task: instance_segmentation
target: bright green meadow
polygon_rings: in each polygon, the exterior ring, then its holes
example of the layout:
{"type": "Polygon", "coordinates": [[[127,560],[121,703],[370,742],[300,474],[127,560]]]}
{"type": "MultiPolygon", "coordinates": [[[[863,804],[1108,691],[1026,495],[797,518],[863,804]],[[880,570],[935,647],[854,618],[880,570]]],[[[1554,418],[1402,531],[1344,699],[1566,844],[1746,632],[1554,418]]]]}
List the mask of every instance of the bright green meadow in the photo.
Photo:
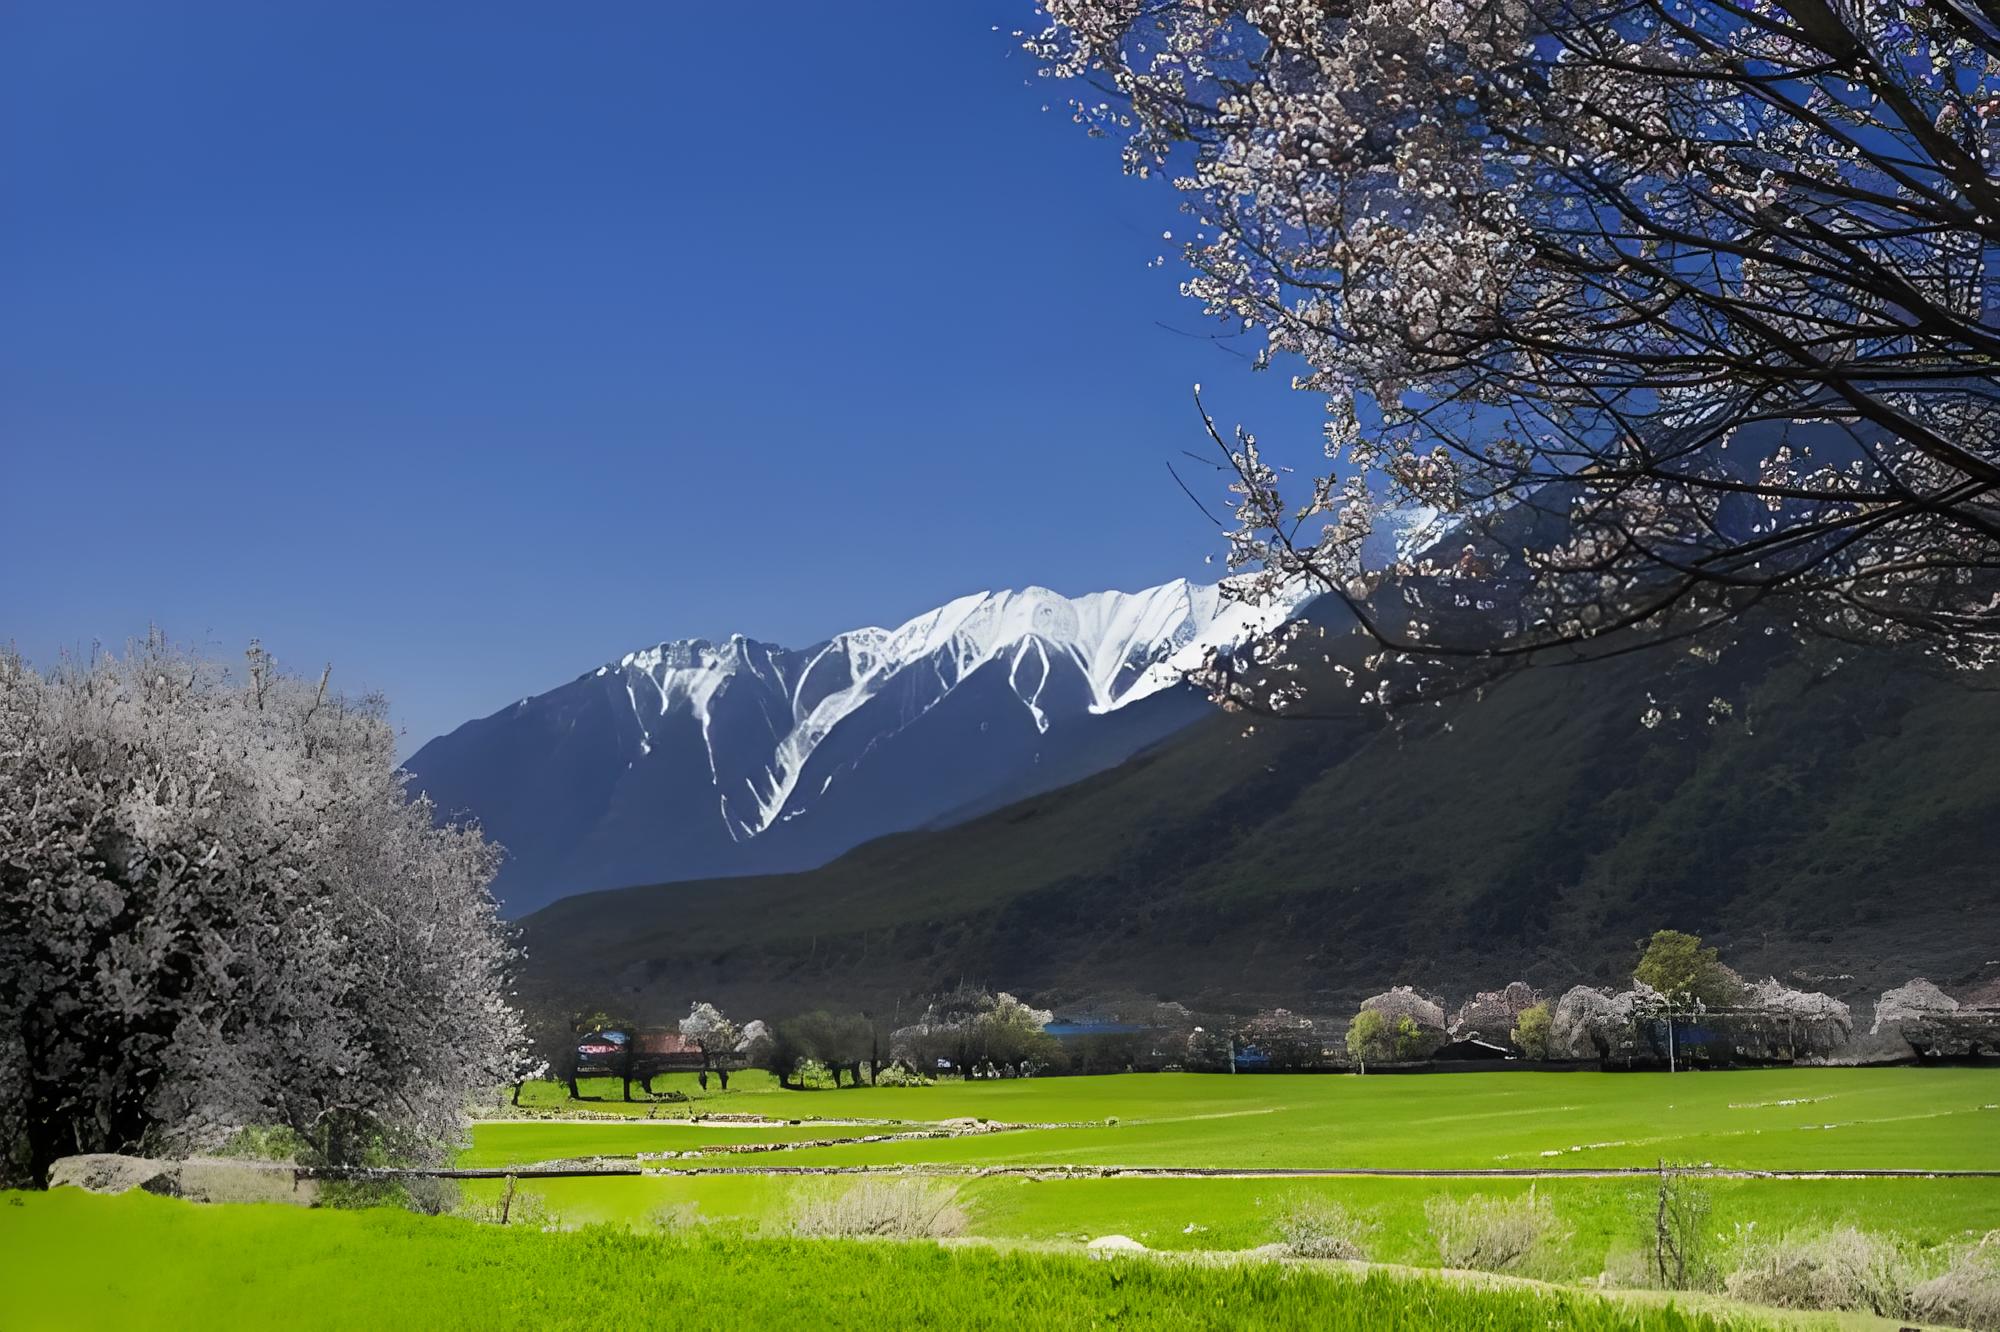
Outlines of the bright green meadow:
{"type": "MultiPolygon", "coordinates": [[[[1,1276],[19,1296],[0,1315],[0,1326],[603,1326],[676,1309],[691,1326],[1577,1328],[1799,1325],[1801,1319],[1716,1298],[1577,1290],[1643,1282],[1655,1195],[1653,1176],[1432,1178],[1409,1174],[1288,1178],[1276,1169],[1590,1169],[1678,1162],[1746,1172],[1704,1181],[1719,1255],[1771,1236],[1850,1226],[1890,1238],[1913,1268],[1931,1271],[2000,1225],[2000,1177],[1755,1178],[1754,1171],[2000,1171],[2000,1069],[1894,1068],[1643,1074],[1480,1073],[1424,1076],[1127,1075],[785,1092],[759,1074],[704,1092],[689,1079],[656,1080],[662,1098],[622,1102],[615,1081],[591,1082],[581,1103],[549,1083],[525,1088],[522,1118],[477,1120],[459,1163],[493,1169],[602,1156],[647,1174],[515,1179],[516,1203],[534,1224],[505,1227],[397,1211],[194,1206],[144,1196],[4,1195],[0,1215],[1,1276]],[[789,1173],[802,1166],[922,1170],[955,1191],[967,1238],[945,1244],[786,1239],[802,1201],[856,1186],[857,1176],[789,1173]],[[1534,1191],[1553,1208],[1559,1228],[1506,1278],[1414,1275],[1441,1262],[1427,1207],[1442,1195],[1510,1197],[1534,1191]],[[1301,1201],[1337,1202],[1363,1225],[1370,1269],[1242,1258],[1281,1239],[1283,1215],[1301,1201]],[[958,1136],[727,1153],[722,1147],[927,1131],[970,1118],[996,1128],[958,1136]],[[1084,1241],[1125,1235],[1164,1255],[1096,1261],[1084,1241]],[[1231,1170],[1234,1175],[1104,1173],[1116,1167],[1231,1170]],[[703,1122],[706,1115],[760,1116],[764,1122],[703,1122]]],[[[491,1205],[510,1185],[497,1177],[462,1184],[462,1210],[491,1205]]],[[[1862,1315],[1813,1316],[1806,1326],[1888,1327],[1862,1315]]]]}
{"type": "MultiPolygon", "coordinates": [[[[763,1080],[738,1079],[730,1093],[648,1105],[592,1101],[586,1108],[655,1119],[480,1122],[461,1163],[490,1167],[566,1158],[676,1151],[678,1159],[644,1162],[649,1169],[767,1171],[804,1166],[918,1166],[954,1177],[972,1234],[1004,1242],[1072,1243],[1115,1232],[1164,1250],[1244,1250],[1277,1240],[1279,1214],[1302,1197],[1338,1201],[1372,1225],[1371,1255],[1382,1262],[1437,1264],[1424,1205],[1438,1194],[1508,1196],[1535,1190],[1550,1198],[1565,1228],[1564,1242],[1536,1255],[1525,1270],[1550,1280],[1582,1281],[1639,1261],[1654,1198],[1651,1177],[1508,1179],[1185,1177],[1040,1178],[974,1173],[990,1166],[1421,1169],[1651,1167],[1663,1160],[1749,1170],[2000,1170],[2000,1071],[1978,1068],[1773,1069],[1679,1074],[1488,1073],[1429,1076],[1130,1075],[786,1092],[763,1080]],[[743,1154],[702,1150],[742,1142],[788,1142],[892,1133],[959,1117],[1037,1126],[941,1140],[919,1139],[743,1154]],[[693,1115],[762,1114],[782,1124],[701,1124],[693,1115]],[[892,1120],[889,1124],[839,1124],[843,1118],[892,1120]]],[[[1715,1230],[1729,1239],[1848,1226],[1893,1235],[1911,1253],[1936,1256],[2000,1227],[2000,1178],[1787,1179],[1725,1178],[1709,1182],[1715,1230]]],[[[524,1180],[566,1222],[650,1227],[652,1218],[677,1209],[732,1226],[781,1226],[801,1189],[825,1184],[780,1174],[652,1174],[636,1177],[524,1180]]],[[[497,1197],[500,1181],[468,1183],[473,1199],[497,1197]]],[[[585,1087],[586,1094],[616,1094],[612,1083],[585,1087]]],[[[531,1102],[558,1090],[534,1088],[531,1102]]]]}
{"type": "MultiPolygon", "coordinates": [[[[926,1087],[779,1092],[767,1079],[736,1078],[737,1088],[682,1103],[623,1104],[611,1079],[585,1089],[608,1097],[583,1108],[642,1117],[727,1112],[803,1122],[758,1130],[723,1125],[491,1122],[479,1124],[465,1164],[503,1164],[567,1156],[689,1150],[710,1144],[857,1136],[893,1129],[815,1125],[811,1119],[864,1118],[925,1122],[970,1116],[1004,1123],[1069,1125],[946,1140],[852,1145],[754,1157],[772,1164],[1130,1165],[1256,1169],[1317,1167],[1486,1168],[1650,1166],[1664,1159],[1750,1169],[2000,1169],[2000,1070],[1981,1068],[1865,1068],[1638,1074],[1516,1072],[1389,1076],[1164,1074],[953,1082],[926,1087]]],[[[537,1083],[534,1100],[549,1103],[562,1089],[537,1083]]]]}
{"type": "Polygon", "coordinates": [[[1282,1264],[1093,1260],[1073,1254],[882,1242],[751,1239],[731,1235],[649,1236],[605,1226],[559,1234],[413,1215],[396,1210],[306,1211],[273,1205],[204,1207],[138,1194],[106,1199],[61,1189],[51,1194],[0,1194],[0,1278],[7,1286],[4,1326],[26,1330],[81,1328],[600,1328],[624,1325],[723,1328],[809,1327],[1279,1329],[1634,1329],[1667,1332],[1729,1325],[1663,1302],[1620,1301],[1516,1283],[1470,1284],[1376,1272],[1365,1275],[1282,1264]]]}

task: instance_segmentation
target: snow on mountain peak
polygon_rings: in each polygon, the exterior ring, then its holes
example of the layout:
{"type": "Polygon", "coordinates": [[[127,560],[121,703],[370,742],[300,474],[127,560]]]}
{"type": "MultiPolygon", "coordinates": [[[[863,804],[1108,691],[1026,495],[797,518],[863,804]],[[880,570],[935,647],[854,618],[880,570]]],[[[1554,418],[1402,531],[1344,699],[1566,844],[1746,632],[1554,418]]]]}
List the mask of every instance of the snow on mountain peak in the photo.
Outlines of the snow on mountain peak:
{"type": "Polygon", "coordinates": [[[832,772],[809,794],[798,789],[807,765],[829,735],[897,681],[900,721],[907,725],[985,665],[997,663],[1039,732],[1055,723],[1050,685],[1059,675],[1082,682],[1089,712],[1108,712],[1180,682],[1210,649],[1235,644],[1296,614],[1304,599],[1266,607],[1231,601],[1219,587],[1178,580],[1133,593],[1106,591],[1071,598],[1039,586],[964,595],[891,629],[870,626],[847,631],[811,648],[796,651],[733,635],[723,644],[681,639],[627,654],[597,674],[620,671],[640,734],[639,753],[648,754],[662,718],[685,711],[700,724],[727,826],[738,840],[754,837],[780,820],[795,817],[835,779],[832,772]],[[743,773],[740,761],[717,755],[714,734],[718,713],[753,717],[755,731],[769,736],[769,751],[743,773]]]}

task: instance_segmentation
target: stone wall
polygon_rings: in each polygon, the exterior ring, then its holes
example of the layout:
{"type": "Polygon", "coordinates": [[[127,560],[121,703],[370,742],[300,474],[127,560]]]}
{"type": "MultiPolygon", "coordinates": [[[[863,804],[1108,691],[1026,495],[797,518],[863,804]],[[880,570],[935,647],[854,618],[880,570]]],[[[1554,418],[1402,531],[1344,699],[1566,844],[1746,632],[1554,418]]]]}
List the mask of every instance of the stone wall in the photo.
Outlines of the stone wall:
{"type": "Polygon", "coordinates": [[[111,1154],[90,1154],[61,1158],[50,1167],[49,1188],[68,1186],[99,1193],[124,1193],[135,1189],[197,1202],[264,1202],[311,1206],[318,1202],[319,1183],[300,1176],[290,1164],[219,1158],[197,1158],[175,1161],[111,1154]]]}

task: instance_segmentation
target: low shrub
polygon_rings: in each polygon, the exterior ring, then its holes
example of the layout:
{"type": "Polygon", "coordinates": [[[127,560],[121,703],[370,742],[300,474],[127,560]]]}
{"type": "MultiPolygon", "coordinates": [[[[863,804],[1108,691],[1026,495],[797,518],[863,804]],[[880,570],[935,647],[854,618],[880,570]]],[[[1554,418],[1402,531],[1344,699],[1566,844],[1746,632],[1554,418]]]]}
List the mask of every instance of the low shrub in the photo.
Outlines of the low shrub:
{"type": "Polygon", "coordinates": [[[1537,1247],[1557,1236],[1558,1220],[1548,1199],[1532,1190],[1524,1196],[1510,1199],[1478,1194],[1463,1198],[1441,1196],[1429,1199],[1424,1210],[1444,1267],[1493,1271],[1511,1270],[1521,1264],[1537,1247]]]}
{"type": "Polygon", "coordinates": [[[825,1064],[815,1059],[803,1058],[797,1061],[792,1070],[793,1079],[800,1087],[811,1089],[824,1088],[836,1086],[835,1075],[825,1064]]]}
{"type": "Polygon", "coordinates": [[[957,1202],[957,1190],[936,1180],[865,1178],[845,1189],[834,1187],[802,1197],[792,1212],[789,1227],[791,1234],[813,1238],[852,1237],[882,1237],[908,1239],[939,1239],[957,1236],[965,1231],[967,1218],[957,1202]]]}
{"type": "Polygon", "coordinates": [[[505,1190],[494,1199],[465,1203],[459,1208],[458,1215],[483,1224],[516,1226],[531,1230],[554,1231],[562,1229],[562,1218],[551,1207],[546,1196],[538,1191],[515,1189],[505,1190]]]}
{"type": "Polygon", "coordinates": [[[1279,1214],[1278,1227],[1280,1241],[1293,1257],[1317,1259],[1363,1260],[1367,1257],[1366,1242],[1375,1228],[1337,1202],[1313,1197],[1303,1197],[1290,1201],[1279,1214]]]}
{"type": "Polygon", "coordinates": [[[1959,1254],[1943,1273],[1917,1285],[1911,1293],[1909,1315],[1929,1321],[1943,1322],[1981,1332],[2000,1331],[2000,1241],[1989,1235],[1988,1242],[1959,1254]]]}
{"type": "Polygon", "coordinates": [[[912,1071],[900,1064],[889,1064],[875,1071],[873,1085],[893,1087],[914,1087],[935,1085],[934,1079],[912,1071]]]}
{"type": "Polygon", "coordinates": [[[1782,1308],[1830,1311],[1863,1311],[1886,1317],[1899,1317],[1909,1310],[1911,1279],[1895,1246],[1885,1239],[1847,1226],[1821,1235],[1789,1236],[1750,1250],[1743,1265],[1729,1275],[1725,1284],[1731,1297],[1782,1308]]]}

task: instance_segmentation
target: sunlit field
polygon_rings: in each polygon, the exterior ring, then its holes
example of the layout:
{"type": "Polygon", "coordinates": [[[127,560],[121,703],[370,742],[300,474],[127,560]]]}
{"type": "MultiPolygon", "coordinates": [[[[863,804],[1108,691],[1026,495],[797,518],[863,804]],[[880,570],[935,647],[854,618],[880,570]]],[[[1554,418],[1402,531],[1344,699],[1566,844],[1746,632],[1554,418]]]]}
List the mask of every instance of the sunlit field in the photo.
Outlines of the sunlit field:
{"type": "Polygon", "coordinates": [[[84,1327],[489,1327],[594,1328],[672,1317],[679,1325],[707,1327],[878,1326],[1068,1328],[1138,1325],[1154,1328],[1489,1329],[1534,1326],[1661,1331],[1768,1324],[1740,1316],[1726,1321],[1662,1301],[1611,1300],[1521,1283],[1468,1283],[1259,1263],[1094,1262],[1079,1255],[916,1244],[755,1240],[722,1233],[659,1237],[606,1228],[561,1235],[390,1211],[308,1212],[273,1206],[204,1208],[140,1195],[103,1199],[60,1190],[50,1195],[0,1194],[0,1266],[10,1282],[6,1326],[39,1330],[84,1327]]]}
{"type": "MultiPolygon", "coordinates": [[[[1565,1168],[1651,1166],[1664,1160],[1756,1170],[1816,1171],[1841,1169],[2000,1170],[2000,1071],[1976,1068],[1769,1069],[1679,1074],[1511,1073],[1360,1077],[1173,1074],[955,1082],[926,1087],[783,1092],[763,1077],[734,1079],[732,1091],[686,1101],[625,1105],[611,1079],[584,1086],[608,1099],[569,1104],[578,1109],[656,1117],[648,1124],[479,1123],[464,1164],[492,1165],[585,1155],[689,1150],[720,1143],[857,1137],[894,1128],[815,1125],[814,1119],[878,1119],[923,1124],[962,1116],[1039,1127],[972,1137],[816,1148],[753,1158],[786,1165],[900,1164],[1153,1166],[1257,1168],[1565,1168]],[[706,1113],[753,1114],[800,1123],[761,1128],[673,1122],[706,1113]]],[[[563,1089],[536,1083],[524,1103],[554,1106],[563,1089]]]]}
{"type": "MultiPolygon", "coordinates": [[[[1434,1196],[1519,1196],[1533,1188],[1552,1202],[1566,1236],[1531,1265],[1536,1276],[1581,1282],[1633,1261],[1649,1237],[1653,1177],[1548,1178],[1294,1177],[1268,1172],[1307,1168],[1567,1170],[1693,1163],[1743,1171],[2000,1170],[2000,1070],[1903,1068],[1718,1072],[1676,1075],[1506,1073],[1392,1077],[1166,1075],[949,1083],[928,1087],[786,1092],[759,1078],[682,1104],[570,1103],[587,1111],[634,1111],[638,1120],[490,1121],[477,1124],[461,1164],[484,1167],[673,1151],[644,1177],[519,1179],[567,1223],[606,1222],[643,1229],[666,1210],[732,1226],[779,1226],[801,1190],[826,1183],[781,1172],[802,1167],[922,1167],[956,1183],[973,1235],[998,1241],[1073,1244],[1114,1232],[1164,1250],[1246,1250],[1275,1241],[1280,1213],[1303,1197],[1332,1200],[1361,1214],[1373,1231],[1372,1256],[1385,1262],[1436,1265],[1424,1207],[1434,1196]],[[956,1117],[1044,1127],[743,1154],[702,1149],[749,1142],[790,1143],[917,1131],[956,1117]],[[1097,1175],[1109,1167],[1231,1169],[1240,1177],[1097,1175]],[[701,1122],[702,1114],[768,1115],[771,1125],[701,1122]],[[1043,1174],[977,1174],[986,1167],[1037,1167],[1043,1174]],[[1080,1178],[1048,1178],[1063,1166],[1085,1167],[1080,1178]]],[[[1853,1227],[1892,1234],[1915,1252],[1941,1252],[2000,1226],[2000,1178],[1738,1179],[1712,1179],[1713,1226],[1727,1236],[1853,1227]]],[[[468,1197],[497,1198],[501,1180],[467,1182],[468,1197]]],[[[535,1087],[523,1101],[553,1108],[552,1088],[535,1087]]],[[[585,1095],[617,1095],[617,1083],[585,1085],[585,1095]]]]}

